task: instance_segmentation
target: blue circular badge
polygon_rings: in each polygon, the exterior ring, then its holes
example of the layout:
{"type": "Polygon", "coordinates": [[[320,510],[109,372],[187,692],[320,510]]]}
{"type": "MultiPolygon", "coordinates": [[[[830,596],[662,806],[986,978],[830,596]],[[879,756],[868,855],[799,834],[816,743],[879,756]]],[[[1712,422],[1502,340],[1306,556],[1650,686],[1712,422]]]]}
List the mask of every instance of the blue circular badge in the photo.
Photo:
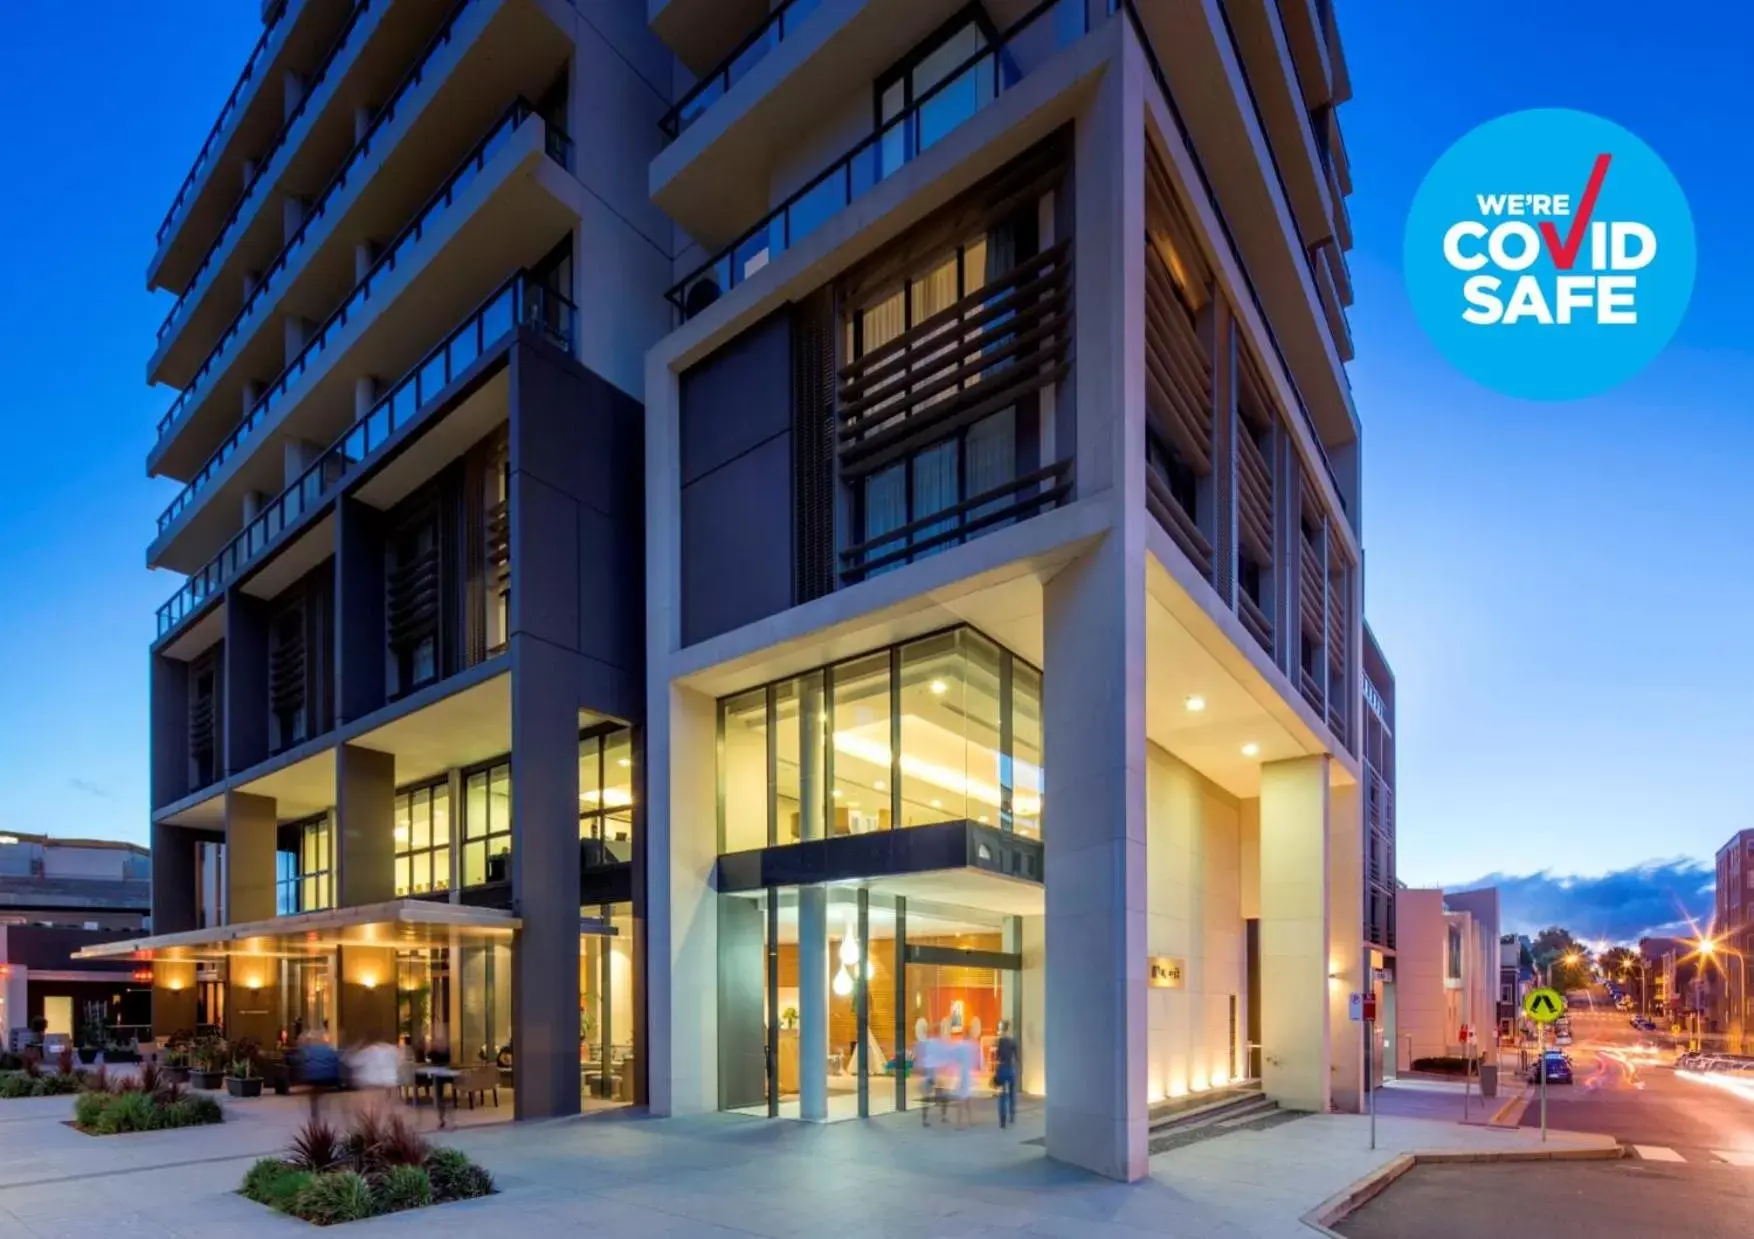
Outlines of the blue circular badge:
{"type": "Polygon", "coordinates": [[[1478,126],[1450,147],[1427,175],[1414,199],[1405,234],[1404,269],[1410,297],[1422,325],[1448,359],[1471,378],[1504,394],[1528,399],[1573,400],[1608,390],[1636,374],[1664,348],[1685,316],[1695,277],[1696,251],[1691,212],[1679,185],[1659,155],[1625,129],[1600,117],[1571,110],[1547,109],[1513,113],[1478,126]]]}

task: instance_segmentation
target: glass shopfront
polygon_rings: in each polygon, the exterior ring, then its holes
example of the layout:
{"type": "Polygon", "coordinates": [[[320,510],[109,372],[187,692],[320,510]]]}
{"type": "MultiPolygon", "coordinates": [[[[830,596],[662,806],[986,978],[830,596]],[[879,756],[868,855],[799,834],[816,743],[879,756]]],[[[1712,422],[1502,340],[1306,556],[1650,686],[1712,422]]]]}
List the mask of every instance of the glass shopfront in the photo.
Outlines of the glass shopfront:
{"type": "Polygon", "coordinates": [[[1041,672],[971,628],[959,627],[758,688],[720,701],[720,852],[730,853],[821,838],[964,820],[1039,838],[1043,795],[1041,672]]]}
{"type": "Polygon", "coordinates": [[[994,1048],[1002,1020],[1018,1028],[1022,987],[1041,978],[1024,976],[1019,948],[1020,918],[848,885],[779,888],[719,896],[719,1056],[721,1108],[750,1114],[827,1121],[883,1114],[920,1105],[931,1082],[925,1076],[920,1044],[932,1035],[949,1048],[937,1056],[950,1063],[934,1082],[979,1104],[988,1098],[994,1048]]]}
{"type": "Polygon", "coordinates": [[[579,944],[580,1012],[579,1034],[582,1108],[588,1110],[631,1104],[635,1099],[637,1064],[634,1042],[636,991],[632,905],[626,902],[582,909],[583,914],[601,921],[611,932],[581,934],[579,944]]]}

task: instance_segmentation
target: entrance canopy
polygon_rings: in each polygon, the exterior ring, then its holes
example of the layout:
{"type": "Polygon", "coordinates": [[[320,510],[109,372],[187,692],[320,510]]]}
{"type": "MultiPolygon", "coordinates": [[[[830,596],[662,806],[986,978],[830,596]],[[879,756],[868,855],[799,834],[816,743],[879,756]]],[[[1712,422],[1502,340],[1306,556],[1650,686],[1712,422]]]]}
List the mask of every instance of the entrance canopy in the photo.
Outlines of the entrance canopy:
{"type": "Polygon", "coordinates": [[[414,899],[403,899],[374,904],[333,909],[93,945],[76,952],[76,960],[123,959],[146,961],[215,961],[238,955],[320,959],[340,947],[368,947],[410,950],[456,945],[457,941],[489,942],[497,940],[509,945],[522,920],[504,911],[414,899]]]}

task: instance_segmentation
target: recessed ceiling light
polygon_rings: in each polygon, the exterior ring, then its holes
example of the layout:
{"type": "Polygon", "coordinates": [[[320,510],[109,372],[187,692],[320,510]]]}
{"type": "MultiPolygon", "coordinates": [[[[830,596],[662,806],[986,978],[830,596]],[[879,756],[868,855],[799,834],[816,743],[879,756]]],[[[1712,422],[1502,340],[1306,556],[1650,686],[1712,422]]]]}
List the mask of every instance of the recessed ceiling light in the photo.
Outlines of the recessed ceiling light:
{"type": "Polygon", "coordinates": [[[1187,711],[1196,713],[1203,711],[1206,707],[1206,701],[1204,697],[1197,694],[1186,696],[1184,704],[1187,711]]]}
{"type": "Polygon", "coordinates": [[[935,695],[942,695],[946,693],[948,689],[947,683],[940,679],[935,679],[929,684],[930,691],[935,695]]]}
{"type": "Polygon", "coordinates": [[[1242,755],[1252,758],[1258,755],[1260,751],[1259,745],[1252,741],[1244,744],[1241,748],[1242,755]]]}
{"type": "Polygon", "coordinates": [[[632,765],[630,759],[626,758],[622,758],[618,760],[618,765],[622,768],[628,768],[632,765]]]}
{"type": "Polygon", "coordinates": [[[884,781],[879,780],[874,783],[874,789],[881,792],[886,790],[886,785],[884,781]]]}
{"type": "Polygon", "coordinates": [[[842,791],[838,788],[832,789],[832,797],[838,798],[842,796],[842,791]]]}
{"type": "Polygon", "coordinates": [[[942,807],[942,800],[934,799],[930,801],[930,807],[937,809],[942,807]]]}
{"type": "Polygon", "coordinates": [[[978,822],[981,824],[988,824],[989,820],[988,816],[983,815],[978,818],[978,822]]]}

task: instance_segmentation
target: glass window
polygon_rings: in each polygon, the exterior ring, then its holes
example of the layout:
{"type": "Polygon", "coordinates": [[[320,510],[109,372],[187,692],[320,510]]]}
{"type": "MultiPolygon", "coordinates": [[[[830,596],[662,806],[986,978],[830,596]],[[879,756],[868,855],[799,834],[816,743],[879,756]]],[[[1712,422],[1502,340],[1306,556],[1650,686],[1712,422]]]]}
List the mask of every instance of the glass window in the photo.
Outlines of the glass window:
{"type": "Polygon", "coordinates": [[[509,762],[503,762],[485,769],[472,772],[466,776],[464,864],[463,885],[469,887],[491,882],[509,881],[512,844],[509,762]]]}
{"type": "Polygon", "coordinates": [[[623,728],[604,735],[586,737],[580,740],[580,810],[579,837],[602,845],[589,859],[595,864],[631,861],[631,811],[633,796],[631,730],[623,728]]]}
{"type": "Polygon", "coordinates": [[[395,799],[394,837],[395,847],[395,891],[398,896],[444,891],[450,888],[450,844],[448,787],[442,783],[398,793],[395,799]]]}
{"type": "Polygon", "coordinates": [[[298,860],[298,911],[303,912],[322,910],[333,906],[332,866],[331,861],[332,834],[329,819],[326,815],[300,826],[298,860]]]}
{"type": "Polygon", "coordinates": [[[1044,787],[1043,764],[1042,674],[1018,660],[1013,660],[1012,685],[1012,758],[1009,782],[1012,790],[1012,824],[1015,832],[1033,837],[1040,837],[1044,787]]]}
{"type": "Polygon", "coordinates": [[[892,828],[891,761],[891,685],[889,653],[885,651],[834,668],[833,717],[834,781],[832,791],[835,834],[857,834],[892,828]]]}
{"type": "Polygon", "coordinates": [[[778,685],[775,691],[776,798],[777,802],[776,842],[781,844],[823,837],[824,767],[826,759],[824,674],[819,670],[778,685]]]}
{"type": "Polygon", "coordinates": [[[966,629],[924,639],[901,648],[901,670],[903,826],[962,819],[991,824],[999,820],[1001,806],[999,652],[989,641],[966,629]]]}
{"type": "Polygon", "coordinates": [[[767,811],[767,742],[766,689],[759,689],[728,700],[723,707],[723,746],[721,762],[722,791],[721,852],[728,853],[761,848],[768,844],[767,811]]]}

